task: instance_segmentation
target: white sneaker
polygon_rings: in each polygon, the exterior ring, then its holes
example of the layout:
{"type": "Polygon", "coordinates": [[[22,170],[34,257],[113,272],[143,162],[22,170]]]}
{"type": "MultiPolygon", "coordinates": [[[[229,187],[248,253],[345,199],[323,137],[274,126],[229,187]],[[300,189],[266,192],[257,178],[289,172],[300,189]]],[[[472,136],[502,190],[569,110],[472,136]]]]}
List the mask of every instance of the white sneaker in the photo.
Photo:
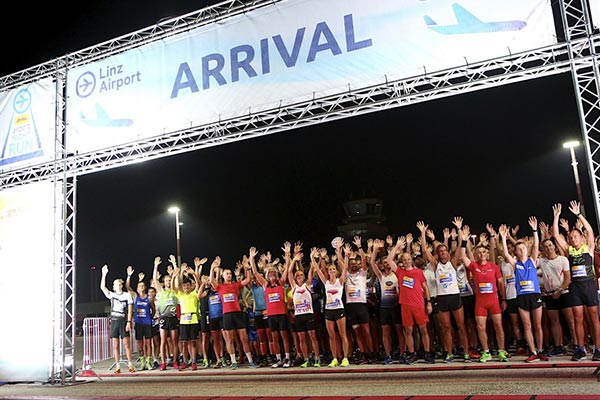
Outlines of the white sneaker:
{"type": "Polygon", "coordinates": [[[278,360],[278,361],[270,366],[273,368],[278,368],[283,366],[284,365],[282,361],[280,360],[278,360]]]}
{"type": "Polygon", "coordinates": [[[283,368],[287,368],[291,367],[291,363],[289,359],[286,359],[283,365],[283,368]]]}

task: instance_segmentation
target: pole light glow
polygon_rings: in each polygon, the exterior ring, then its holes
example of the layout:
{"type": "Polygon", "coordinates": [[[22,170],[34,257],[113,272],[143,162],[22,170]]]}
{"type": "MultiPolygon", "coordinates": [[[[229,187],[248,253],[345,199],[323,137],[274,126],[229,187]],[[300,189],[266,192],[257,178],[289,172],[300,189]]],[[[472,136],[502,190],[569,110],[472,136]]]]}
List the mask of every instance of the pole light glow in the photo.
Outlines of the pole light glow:
{"type": "Polygon", "coordinates": [[[563,144],[563,148],[572,148],[576,147],[580,145],[580,143],[578,140],[574,140],[572,141],[568,141],[564,143],[563,144]]]}

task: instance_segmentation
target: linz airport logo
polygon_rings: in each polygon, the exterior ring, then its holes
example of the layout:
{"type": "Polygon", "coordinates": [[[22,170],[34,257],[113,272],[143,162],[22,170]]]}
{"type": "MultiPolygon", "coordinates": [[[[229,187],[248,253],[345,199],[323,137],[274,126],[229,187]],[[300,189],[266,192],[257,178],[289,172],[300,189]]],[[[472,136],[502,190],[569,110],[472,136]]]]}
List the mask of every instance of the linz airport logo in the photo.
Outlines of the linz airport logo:
{"type": "Polygon", "coordinates": [[[116,91],[136,83],[141,82],[141,72],[137,71],[133,73],[126,73],[123,64],[118,65],[107,65],[99,68],[97,74],[91,71],[86,71],[79,76],[76,82],[76,95],[81,98],[86,98],[96,92],[101,93],[116,91]]]}

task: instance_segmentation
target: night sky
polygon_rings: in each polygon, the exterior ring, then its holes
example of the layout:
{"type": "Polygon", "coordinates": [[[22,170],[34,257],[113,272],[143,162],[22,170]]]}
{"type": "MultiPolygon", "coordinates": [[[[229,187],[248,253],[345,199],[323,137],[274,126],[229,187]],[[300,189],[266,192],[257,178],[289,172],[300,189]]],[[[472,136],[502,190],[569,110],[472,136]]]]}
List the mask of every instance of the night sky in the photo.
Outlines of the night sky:
{"type": "MultiPolygon", "coordinates": [[[[550,77],[389,110],[229,144],[78,177],[76,269],[78,302],[90,300],[90,266],[110,265],[109,279],[124,276],[127,264],[150,275],[154,256],[159,255],[165,260],[176,251],[174,215],[165,210],[174,203],[181,208],[182,259],[190,264],[195,256],[221,256],[225,265],[233,265],[251,246],[280,255],[282,242],[302,240],[307,253],[311,246],[328,247],[344,217],[342,202],[369,196],[381,199],[388,229],[394,235],[418,232],[415,222],[424,219],[439,237],[455,215],[461,215],[476,233],[483,231],[486,223],[518,225],[528,234],[527,217],[533,215],[551,224],[553,203],[562,202],[564,215],[574,220],[567,210],[568,201],[577,198],[569,152],[561,147],[565,140],[582,138],[570,73],[550,77]]],[[[67,14],[45,19],[36,30],[45,40],[13,41],[3,49],[3,59],[12,61],[0,63],[2,76],[150,25],[163,18],[183,14],[215,2],[205,1],[142,2],[129,0],[125,2],[107,1],[72,4],[67,14]]],[[[593,226],[596,220],[584,149],[579,147],[577,154],[586,210],[593,226]]],[[[42,8],[31,11],[30,19],[50,12],[42,8]]],[[[0,28],[5,37],[16,37],[6,24],[0,28]]]]}

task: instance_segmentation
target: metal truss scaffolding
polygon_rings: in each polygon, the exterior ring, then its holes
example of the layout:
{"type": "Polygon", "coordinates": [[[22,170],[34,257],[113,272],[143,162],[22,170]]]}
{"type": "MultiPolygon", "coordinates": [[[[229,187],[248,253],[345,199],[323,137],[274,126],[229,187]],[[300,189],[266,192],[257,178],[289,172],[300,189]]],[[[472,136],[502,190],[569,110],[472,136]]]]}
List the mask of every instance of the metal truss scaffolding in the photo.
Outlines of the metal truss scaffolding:
{"type": "Polygon", "coordinates": [[[580,119],[581,129],[587,154],[586,160],[591,182],[594,198],[594,205],[597,217],[599,213],[599,195],[598,191],[600,160],[600,78],[598,64],[598,55],[597,51],[599,38],[594,32],[588,0],[564,0],[560,2],[562,22],[571,62],[571,69],[580,119]]]}
{"type": "Polygon", "coordinates": [[[54,354],[51,382],[64,384],[75,379],[74,341],[75,331],[75,248],[76,192],[77,176],[250,138],[445,97],[571,71],[576,89],[581,121],[592,179],[596,210],[598,210],[598,169],[600,165],[600,113],[598,92],[599,80],[596,49],[600,36],[594,34],[586,0],[560,0],[560,7],[566,40],[552,46],[520,53],[510,53],[495,59],[474,63],[465,62],[462,66],[398,80],[384,79],[376,85],[358,88],[348,87],[342,92],[326,97],[316,97],[297,103],[281,103],[278,107],[258,112],[249,111],[245,116],[168,133],[140,141],[83,154],[67,154],[64,148],[66,71],[71,68],[102,59],[142,45],[258,8],[277,4],[280,0],[231,0],[183,16],[160,22],[153,26],[0,79],[0,90],[10,89],[47,76],[54,77],[57,85],[56,136],[56,161],[9,171],[0,175],[0,190],[37,181],[54,179],[57,195],[57,221],[62,227],[61,242],[62,250],[56,259],[61,277],[57,283],[56,298],[54,354]]]}

